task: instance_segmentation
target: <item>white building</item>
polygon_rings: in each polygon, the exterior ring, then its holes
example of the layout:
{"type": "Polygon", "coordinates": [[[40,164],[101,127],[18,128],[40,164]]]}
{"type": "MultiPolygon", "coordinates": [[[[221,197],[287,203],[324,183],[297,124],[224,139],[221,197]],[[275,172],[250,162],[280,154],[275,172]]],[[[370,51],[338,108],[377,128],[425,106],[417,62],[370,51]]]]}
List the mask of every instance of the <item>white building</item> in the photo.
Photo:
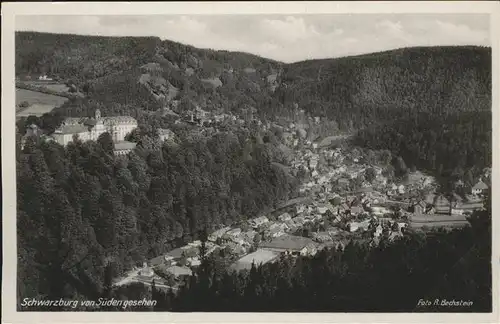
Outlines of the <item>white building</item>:
{"type": "Polygon", "coordinates": [[[303,213],[305,211],[306,207],[304,204],[300,204],[296,206],[296,213],[299,214],[303,213]]]}
{"type": "Polygon", "coordinates": [[[352,222],[348,224],[350,233],[351,232],[355,232],[360,229],[361,229],[364,231],[368,230],[370,225],[369,219],[364,221],[360,222],[352,222]]]}
{"type": "Polygon", "coordinates": [[[266,223],[270,221],[269,220],[267,217],[263,216],[262,216],[260,217],[259,217],[249,220],[249,224],[253,227],[257,227],[266,223]]]}
{"type": "Polygon", "coordinates": [[[39,76],[38,80],[43,81],[52,81],[53,79],[48,77],[47,75],[43,75],[39,76]]]}
{"type": "Polygon", "coordinates": [[[310,158],[309,163],[309,168],[314,170],[317,167],[319,158],[317,155],[314,155],[310,158]]]}
{"type": "Polygon", "coordinates": [[[219,238],[221,238],[224,234],[230,230],[230,227],[224,227],[212,233],[208,236],[208,240],[214,242],[219,238]]]}
{"type": "Polygon", "coordinates": [[[324,214],[329,210],[329,206],[325,204],[326,205],[323,205],[317,206],[317,209],[318,213],[323,214],[324,214]]]}
{"type": "Polygon", "coordinates": [[[175,134],[172,130],[168,129],[158,129],[158,135],[161,141],[165,141],[165,140],[173,138],[175,135],[175,134]]]}
{"type": "Polygon", "coordinates": [[[154,271],[149,267],[148,267],[146,262],[143,263],[143,268],[139,270],[138,274],[141,276],[146,277],[150,277],[154,276],[154,271]]]}
{"type": "Polygon", "coordinates": [[[56,129],[52,136],[58,143],[64,146],[73,141],[73,137],[77,135],[81,141],[93,140],[97,140],[100,135],[108,131],[115,143],[124,142],[125,136],[138,126],[137,120],[129,116],[102,117],[100,111],[96,109],[95,118],[67,118],[58,129],[56,129]]]}
{"type": "Polygon", "coordinates": [[[237,238],[241,233],[242,232],[240,228],[233,228],[235,229],[231,229],[224,234],[227,235],[234,239],[235,238],[237,238]]]}
{"type": "Polygon", "coordinates": [[[382,226],[379,224],[376,228],[375,232],[374,233],[374,237],[378,237],[382,234],[383,230],[382,226]]]}
{"type": "Polygon", "coordinates": [[[323,176],[319,178],[318,181],[319,184],[324,184],[328,183],[330,179],[326,176],[323,176]]]}
{"type": "Polygon", "coordinates": [[[391,212],[390,210],[384,207],[378,206],[372,206],[371,209],[372,214],[376,216],[382,217],[383,215],[391,212]]]}
{"type": "Polygon", "coordinates": [[[488,188],[488,187],[481,179],[477,184],[473,186],[472,190],[472,194],[475,195],[483,194],[488,188]]]}
{"type": "Polygon", "coordinates": [[[284,213],[278,217],[278,220],[284,222],[289,221],[291,219],[291,215],[287,213],[284,213]]]}

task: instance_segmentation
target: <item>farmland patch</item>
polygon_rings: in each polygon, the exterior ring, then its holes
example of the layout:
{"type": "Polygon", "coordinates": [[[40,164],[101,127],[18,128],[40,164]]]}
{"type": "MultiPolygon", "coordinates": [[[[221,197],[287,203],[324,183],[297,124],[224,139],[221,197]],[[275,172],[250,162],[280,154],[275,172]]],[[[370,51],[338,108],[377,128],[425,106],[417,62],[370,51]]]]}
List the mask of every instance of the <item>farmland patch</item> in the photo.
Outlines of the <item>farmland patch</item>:
{"type": "Polygon", "coordinates": [[[46,113],[51,111],[55,108],[61,105],[69,99],[67,98],[29,90],[16,88],[16,115],[19,117],[26,117],[31,115],[40,116],[46,113]]]}

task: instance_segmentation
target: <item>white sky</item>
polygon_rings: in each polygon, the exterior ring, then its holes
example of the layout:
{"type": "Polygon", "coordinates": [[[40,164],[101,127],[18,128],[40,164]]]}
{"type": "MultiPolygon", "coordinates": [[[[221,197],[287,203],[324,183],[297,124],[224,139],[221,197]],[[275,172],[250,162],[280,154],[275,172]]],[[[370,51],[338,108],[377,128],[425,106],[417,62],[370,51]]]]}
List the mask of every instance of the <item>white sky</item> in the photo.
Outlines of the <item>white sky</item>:
{"type": "Polygon", "coordinates": [[[249,52],[284,62],[291,62],[317,58],[337,57],[411,46],[456,45],[477,45],[490,46],[489,16],[485,14],[312,14],[308,15],[181,15],[145,16],[16,16],[16,30],[113,36],[154,36],[196,46],[197,47],[249,52]]]}

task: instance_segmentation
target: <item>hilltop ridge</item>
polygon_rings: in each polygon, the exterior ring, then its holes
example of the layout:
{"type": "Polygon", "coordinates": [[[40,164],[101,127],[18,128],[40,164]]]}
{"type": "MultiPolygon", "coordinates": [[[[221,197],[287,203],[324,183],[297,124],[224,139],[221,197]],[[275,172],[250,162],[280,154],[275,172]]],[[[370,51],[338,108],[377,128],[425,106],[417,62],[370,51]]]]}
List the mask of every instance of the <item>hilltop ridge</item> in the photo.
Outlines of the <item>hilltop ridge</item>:
{"type": "Polygon", "coordinates": [[[273,119],[277,116],[293,116],[301,108],[311,116],[326,117],[336,122],[341,130],[358,129],[412,112],[426,112],[441,114],[459,111],[478,111],[491,110],[491,48],[475,46],[444,46],[404,48],[369,54],[330,59],[310,60],[286,64],[247,53],[202,49],[155,37],[111,37],[67,35],[26,32],[16,32],[16,73],[18,77],[47,73],[63,79],[72,79],[79,87],[87,89],[87,98],[108,105],[122,105],[121,111],[126,113],[132,108],[153,111],[174,105],[179,110],[188,110],[200,105],[206,109],[238,112],[249,107],[255,108],[262,118],[273,119]]]}

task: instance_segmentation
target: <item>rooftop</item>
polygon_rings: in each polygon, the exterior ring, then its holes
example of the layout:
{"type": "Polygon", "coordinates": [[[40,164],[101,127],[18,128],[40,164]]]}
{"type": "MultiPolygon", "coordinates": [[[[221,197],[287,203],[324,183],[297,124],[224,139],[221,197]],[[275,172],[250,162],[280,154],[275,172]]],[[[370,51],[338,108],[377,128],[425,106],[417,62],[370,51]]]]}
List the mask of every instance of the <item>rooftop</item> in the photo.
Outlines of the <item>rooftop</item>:
{"type": "Polygon", "coordinates": [[[118,151],[121,150],[131,150],[135,148],[137,144],[133,142],[123,141],[122,142],[118,142],[114,144],[114,149],[118,151]]]}
{"type": "Polygon", "coordinates": [[[193,253],[198,251],[198,248],[193,246],[187,245],[186,246],[180,247],[166,253],[166,255],[175,258],[180,258],[184,255],[183,254],[187,256],[193,253]]]}
{"type": "Polygon", "coordinates": [[[101,119],[104,124],[107,125],[118,123],[133,123],[137,124],[137,120],[134,118],[130,116],[114,116],[112,117],[102,117],[101,119]]]}
{"type": "Polygon", "coordinates": [[[190,276],[192,275],[192,271],[189,268],[185,267],[174,266],[167,268],[168,269],[166,270],[175,276],[189,275],[190,276]]]}
{"type": "Polygon", "coordinates": [[[163,255],[156,257],[150,260],[150,265],[153,267],[159,266],[165,262],[165,256],[163,255]]]}
{"type": "Polygon", "coordinates": [[[233,269],[236,270],[250,269],[253,262],[256,265],[264,264],[273,260],[277,258],[278,254],[274,252],[266,250],[260,249],[243,257],[234,263],[232,266],[233,269]]]}
{"type": "Polygon", "coordinates": [[[71,124],[67,125],[63,125],[57,129],[54,133],[55,134],[71,134],[87,132],[89,129],[87,128],[89,127],[82,124],[71,124]]]}
{"type": "Polygon", "coordinates": [[[303,237],[291,235],[284,235],[274,239],[270,242],[266,242],[261,245],[261,247],[266,248],[286,249],[299,251],[305,247],[309,244],[314,244],[313,240],[303,237]]]}
{"type": "Polygon", "coordinates": [[[165,129],[159,128],[158,130],[158,134],[161,135],[169,135],[173,134],[173,131],[169,129],[165,129]]]}
{"type": "Polygon", "coordinates": [[[476,183],[472,189],[479,190],[484,190],[488,189],[488,186],[482,181],[478,181],[480,182],[476,183]]]}
{"type": "Polygon", "coordinates": [[[219,229],[211,233],[212,236],[220,236],[224,234],[231,229],[229,228],[231,227],[225,227],[220,229],[219,229]]]}
{"type": "Polygon", "coordinates": [[[410,222],[413,223],[423,223],[444,222],[464,221],[468,221],[467,220],[466,216],[460,215],[452,215],[454,216],[448,215],[430,214],[427,214],[423,215],[412,215],[410,218],[410,222]]]}
{"type": "Polygon", "coordinates": [[[55,132],[61,134],[68,134],[75,133],[84,132],[88,131],[88,128],[95,126],[98,122],[102,122],[104,125],[127,124],[137,124],[137,120],[130,116],[116,116],[112,117],[103,117],[98,119],[86,117],[69,117],[65,119],[60,127],[55,132]]]}

